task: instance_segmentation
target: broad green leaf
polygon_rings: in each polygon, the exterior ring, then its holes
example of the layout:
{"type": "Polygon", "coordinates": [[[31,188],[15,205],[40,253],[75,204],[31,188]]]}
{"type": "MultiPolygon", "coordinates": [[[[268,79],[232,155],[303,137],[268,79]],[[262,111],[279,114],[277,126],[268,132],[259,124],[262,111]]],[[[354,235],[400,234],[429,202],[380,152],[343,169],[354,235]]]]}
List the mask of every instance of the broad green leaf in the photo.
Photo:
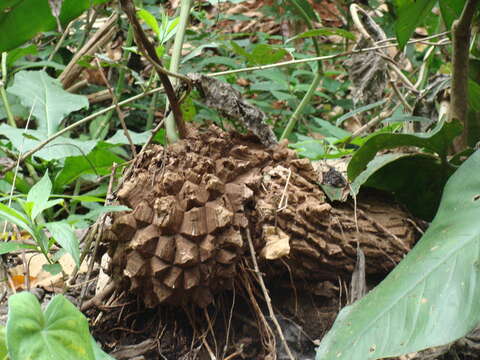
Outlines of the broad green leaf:
{"type": "Polygon", "coordinates": [[[336,126],[340,126],[343,122],[344,121],[358,114],[372,109],[384,104],[386,101],[386,99],[383,99],[374,103],[359,107],[339,117],[336,121],[336,126]]]}
{"type": "Polygon", "coordinates": [[[272,95],[278,100],[283,101],[285,101],[298,100],[298,98],[296,96],[289,93],[283,92],[284,91],[271,90],[272,95]]]}
{"type": "Polygon", "coordinates": [[[93,337],[91,337],[91,341],[95,360],[115,360],[114,358],[104,352],[97,343],[93,337]]]}
{"type": "Polygon", "coordinates": [[[71,255],[74,260],[78,268],[79,266],[80,252],[79,247],[79,243],[73,228],[69,224],[65,222],[60,221],[58,222],[50,222],[45,224],[45,226],[49,231],[57,243],[71,255]]]}
{"type": "Polygon", "coordinates": [[[253,49],[247,56],[249,63],[256,65],[264,65],[278,62],[285,57],[289,53],[285,49],[275,46],[267,44],[258,44],[253,47],[253,49]]]}
{"type": "Polygon", "coordinates": [[[9,305],[7,327],[7,345],[11,360],[66,360],[95,360],[87,320],[79,310],[61,295],[56,295],[51,301],[43,314],[35,296],[28,292],[23,292],[11,296],[8,301],[9,305]]]}
{"type": "MultiPolygon", "coordinates": [[[[15,117],[18,117],[26,119],[28,117],[29,113],[28,109],[21,104],[20,99],[16,96],[12,94],[7,94],[7,100],[10,106],[10,109],[12,113],[15,117]]],[[[4,106],[3,101],[0,101],[0,119],[6,119],[7,115],[4,106]]]]}
{"type": "Polygon", "coordinates": [[[51,77],[44,71],[21,71],[15,74],[13,85],[6,91],[19,97],[21,101],[22,105],[30,109],[33,107],[33,114],[37,120],[38,130],[43,131],[49,136],[53,135],[58,129],[60,124],[65,117],[72,112],[84,108],[88,108],[89,103],[87,97],[82,95],[71,94],[63,89],[61,84],[58,80],[51,77]]]}
{"type": "Polygon", "coordinates": [[[328,142],[329,141],[333,143],[338,139],[334,138],[327,138],[320,140],[315,139],[305,136],[297,134],[298,142],[290,144],[289,143],[289,147],[296,149],[301,156],[308,158],[312,160],[316,160],[330,158],[338,158],[342,156],[351,154],[352,150],[332,149],[328,142]]]}
{"type": "MultiPolygon", "coordinates": [[[[112,144],[122,145],[126,145],[129,144],[128,139],[127,139],[123,130],[117,130],[115,134],[111,137],[110,138],[105,140],[105,142],[112,144]]],[[[151,134],[151,131],[147,131],[140,133],[135,132],[133,131],[129,131],[129,134],[133,144],[138,145],[144,144],[147,140],[151,134]]]]}
{"type": "Polygon", "coordinates": [[[296,39],[307,38],[311,37],[324,36],[337,35],[351,40],[355,40],[356,38],[354,34],[350,32],[343,29],[337,28],[320,28],[318,29],[308,30],[289,39],[285,42],[287,43],[296,39]]]}
{"type": "Polygon", "coordinates": [[[212,43],[208,43],[197,46],[189,53],[186,55],[182,57],[181,62],[182,64],[187,62],[193,58],[194,58],[202,54],[203,50],[207,48],[210,49],[219,47],[219,44],[215,42],[210,42],[212,43]]]}
{"type": "Polygon", "coordinates": [[[273,91],[271,90],[280,91],[289,91],[288,86],[284,86],[284,84],[275,82],[267,81],[257,81],[250,86],[250,89],[256,91],[273,91]]]}
{"type": "Polygon", "coordinates": [[[248,52],[234,41],[231,41],[230,44],[232,46],[232,50],[238,55],[242,56],[246,58],[248,58],[249,54],[248,52]]]}
{"type": "Polygon", "coordinates": [[[17,71],[30,69],[40,68],[44,68],[44,67],[62,71],[66,68],[66,66],[53,61],[46,61],[48,60],[42,61],[32,62],[30,61],[20,60],[14,65],[16,65],[16,69],[17,71]]]}
{"type": "Polygon", "coordinates": [[[46,207],[46,205],[51,194],[52,186],[47,170],[45,174],[30,190],[27,196],[27,202],[33,203],[33,207],[31,212],[29,215],[33,221],[46,207]]]}
{"type": "Polygon", "coordinates": [[[22,229],[27,231],[31,234],[35,233],[34,232],[33,228],[31,228],[30,224],[27,218],[21,213],[12,208],[9,207],[1,203],[0,204],[0,219],[3,219],[14,224],[18,226],[22,229]]]}
{"type": "Polygon", "coordinates": [[[451,29],[454,20],[460,16],[462,11],[465,4],[465,0],[439,0],[439,4],[442,17],[445,23],[447,29],[451,29]]]}
{"type": "MultiPolygon", "coordinates": [[[[58,137],[52,141],[40,150],[35,152],[34,156],[47,160],[56,160],[72,156],[86,155],[95,147],[98,142],[97,140],[87,140],[87,141],[62,137],[58,137]]],[[[5,124],[0,124],[0,135],[7,137],[18,151],[22,150],[22,154],[35,148],[44,140],[48,138],[47,133],[43,131],[35,130],[28,130],[26,133],[24,129],[15,128],[5,124]]]]}
{"type": "Polygon", "coordinates": [[[140,9],[136,11],[138,16],[139,17],[154,31],[157,36],[160,34],[160,30],[156,18],[148,11],[144,9],[140,9]]]}
{"type": "Polygon", "coordinates": [[[237,59],[230,58],[221,56],[213,56],[211,57],[207,57],[202,60],[196,65],[198,69],[202,69],[210,65],[218,65],[218,64],[226,66],[230,68],[235,69],[239,68],[239,64],[237,59]]]}
{"type": "Polygon", "coordinates": [[[37,54],[38,52],[37,48],[35,45],[31,44],[30,45],[23,47],[19,47],[12,50],[8,52],[7,62],[7,66],[12,66],[15,62],[16,61],[23,57],[27,55],[37,54]]]}
{"type": "Polygon", "coordinates": [[[115,162],[119,164],[124,162],[124,160],[110,151],[108,146],[106,146],[101,144],[86,156],[82,156],[68,157],[65,161],[63,168],[58,174],[54,182],[54,188],[59,189],[75,180],[80,176],[87,174],[106,175],[110,173],[112,164],[115,162]]]}
{"type": "Polygon", "coordinates": [[[334,125],[327,121],[322,119],[317,118],[313,118],[313,120],[316,126],[311,127],[312,131],[319,133],[326,137],[336,137],[334,138],[342,139],[351,135],[351,133],[334,125]]]}
{"type": "MultiPolygon", "coordinates": [[[[2,0],[0,3],[0,52],[7,51],[15,48],[34,37],[37,33],[56,29],[56,21],[51,12],[48,1],[44,0],[31,0],[27,1],[21,0],[2,0]]],[[[97,5],[105,2],[108,0],[64,0],[62,6],[60,17],[61,22],[64,26],[70,21],[77,17],[92,5],[97,5]]]]}
{"type": "Polygon", "coordinates": [[[437,157],[429,154],[409,154],[394,153],[390,154],[377,155],[368,165],[366,169],[358,176],[352,184],[352,189],[357,190],[360,185],[384,191],[393,195],[398,202],[404,205],[415,216],[427,221],[431,221],[435,215],[439,205],[441,194],[446,182],[453,171],[453,168],[444,166],[437,157]],[[414,180],[414,186],[411,185],[414,180]]]}
{"type": "Polygon", "coordinates": [[[435,4],[436,4],[437,0],[397,0],[395,1],[397,9],[398,17],[395,27],[397,39],[400,48],[403,49],[413,33],[416,27],[420,26],[435,4]]]}
{"type": "Polygon", "coordinates": [[[480,169],[480,151],[476,151],[455,173],[449,180],[444,190],[440,207],[431,225],[419,242],[400,264],[393,270],[381,284],[359,301],[341,310],[333,327],[323,339],[317,351],[316,360],[346,359],[353,360],[376,359],[395,356],[449,343],[463,336],[473,329],[480,321],[480,228],[477,223],[480,218],[480,183],[478,177],[480,169]]]}
{"type": "Polygon", "coordinates": [[[440,155],[441,159],[445,157],[449,148],[452,143],[453,139],[461,133],[462,129],[460,122],[456,120],[450,123],[441,121],[431,133],[411,134],[402,134],[382,133],[373,135],[364,143],[362,147],[355,152],[348,166],[348,178],[353,181],[366,168],[368,163],[373,159],[378,151],[388,149],[404,146],[414,146],[432,151],[440,155]]]}
{"type": "Polygon", "coordinates": [[[355,196],[357,195],[361,187],[369,178],[371,176],[381,168],[398,159],[403,157],[410,156],[410,154],[398,153],[393,153],[389,154],[385,154],[376,156],[373,160],[369,162],[365,170],[360,173],[351,184],[351,190],[355,196]]]}
{"type": "Polygon", "coordinates": [[[11,186],[13,183],[15,177],[15,189],[20,192],[24,194],[28,192],[30,190],[31,186],[28,182],[26,182],[21,174],[16,174],[16,177],[13,172],[14,171],[8,171],[4,176],[4,180],[8,182],[11,186]]]}
{"type": "Polygon", "coordinates": [[[274,45],[264,44],[258,44],[254,45],[251,51],[247,51],[235,42],[231,41],[230,43],[234,52],[243,57],[247,59],[248,63],[251,65],[264,65],[273,63],[277,62],[283,58],[283,57],[289,53],[284,49],[274,45]]]}
{"type": "MultiPolygon", "coordinates": [[[[10,241],[6,242],[2,241],[0,243],[0,255],[6,254],[15,251],[23,249],[36,250],[37,248],[33,245],[25,244],[17,242],[10,241]]],[[[0,355],[0,359],[2,359],[1,357],[0,355]]]]}

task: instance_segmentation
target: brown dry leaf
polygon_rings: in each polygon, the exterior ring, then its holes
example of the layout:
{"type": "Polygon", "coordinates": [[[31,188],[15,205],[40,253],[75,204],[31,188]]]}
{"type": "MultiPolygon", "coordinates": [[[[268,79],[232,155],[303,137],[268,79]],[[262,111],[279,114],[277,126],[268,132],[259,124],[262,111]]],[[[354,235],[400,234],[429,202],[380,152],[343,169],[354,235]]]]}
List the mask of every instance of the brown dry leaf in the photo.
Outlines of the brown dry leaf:
{"type": "Polygon", "coordinates": [[[268,260],[274,260],[289,255],[290,251],[290,237],[284,232],[279,228],[272,226],[264,226],[263,231],[263,236],[266,243],[260,254],[262,257],[268,260]]]}
{"type": "Polygon", "coordinates": [[[238,78],[236,81],[236,83],[240,86],[246,87],[247,86],[250,84],[249,80],[248,80],[244,78],[238,78]]]}
{"type": "MultiPolygon", "coordinates": [[[[45,290],[53,292],[62,292],[64,284],[61,273],[53,275],[43,269],[43,265],[49,264],[43,255],[37,253],[25,254],[25,261],[29,264],[30,288],[39,287],[44,288],[45,290]]],[[[9,269],[9,273],[11,274],[16,290],[24,290],[25,281],[24,274],[24,265],[22,264],[9,269]]],[[[71,275],[75,267],[74,259],[68,254],[64,254],[59,260],[59,262],[62,266],[62,268],[67,275],[71,275]]],[[[84,262],[81,267],[79,273],[86,272],[87,268],[87,264],[84,262]]]]}

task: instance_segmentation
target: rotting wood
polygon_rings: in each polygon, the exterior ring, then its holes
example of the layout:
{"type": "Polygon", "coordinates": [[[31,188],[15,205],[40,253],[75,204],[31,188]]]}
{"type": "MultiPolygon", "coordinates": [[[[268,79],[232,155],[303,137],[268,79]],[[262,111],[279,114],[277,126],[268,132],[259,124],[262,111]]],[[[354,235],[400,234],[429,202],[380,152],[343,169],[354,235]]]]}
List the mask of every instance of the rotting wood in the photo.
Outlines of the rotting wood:
{"type": "Polygon", "coordinates": [[[399,262],[416,239],[416,228],[408,220],[408,214],[399,207],[375,198],[359,198],[358,218],[354,219],[354,210],[349,203],[329,204],[319,185],[319,176],[307,159],[301,159],[283,142],[276,146],[267,148],[253,135],[228,134],[215,126],[203,130],[191,129],[189,138],[164,148],[157,145],[152,146],[135,160],[134,170],[118,191],[117,202],[133,209],[131,213],[114,213],[111,226],[105,233],[105,239],[110,240],[109,251],[112,258],[110,270],[115,282],[139,294],[147,306],[152,307],[164,302],[180,304],[192,301],[200,306],[206,306],[212,301],[215,293],[231,287],[240,270],[237,266],[247,249],[241,230],[249,227],[257,254],[265,254],[259,260],[275,265],[267,267],[266,280],[286,272],[285,263],[290,267],[293,277],[314,280],[331,280],[336,282],[339,276],[348,280],[355,266],[358,244],[366,256],[366,274],[385,274],[399,262]],[[271,249],[273,238],[283,239],[283,249],[271,249]],[[288,238],[289,252],[284,246],[288,238]]]}

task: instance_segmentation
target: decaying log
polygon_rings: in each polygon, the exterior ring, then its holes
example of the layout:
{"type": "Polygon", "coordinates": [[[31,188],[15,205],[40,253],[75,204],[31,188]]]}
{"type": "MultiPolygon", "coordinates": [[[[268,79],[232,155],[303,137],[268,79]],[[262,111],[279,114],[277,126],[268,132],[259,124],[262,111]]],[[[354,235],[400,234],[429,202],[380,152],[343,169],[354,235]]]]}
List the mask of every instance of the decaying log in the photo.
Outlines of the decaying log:
{"type": "Polygon", "coordinates": [[[135,160],[135,169],[117,192],[117,203],[129,206],[133,211],[113,214],[112,224],[105,233],[111,259],[110,271],[117,283],[141,295],[146,305],[151,307],[164,302],[176,303],[193,302],[200,306],[209,305],[215,293],[231,287],[247,248],[243,231],[248,227],[254,240],[257,254],[279,271],[287,264],[295,276],[305,279],[321,279],[337,281],[338,277],[349,277],[355,265],[357,243],[366,255],[366,273],[385,274],[399,262],[415,241],[416,229],[408,220],[408,214],[399,207],[375,198],[359,198],[356,212],[351,202],[330,204],[319,185],[319,176],[307,159],[301,159],[283,143],[267,148],[252,135],[229,134],[213,126],[207,129],[190,131],[191,135],[186,139],[165,148],[155,145],[135,160]]]}

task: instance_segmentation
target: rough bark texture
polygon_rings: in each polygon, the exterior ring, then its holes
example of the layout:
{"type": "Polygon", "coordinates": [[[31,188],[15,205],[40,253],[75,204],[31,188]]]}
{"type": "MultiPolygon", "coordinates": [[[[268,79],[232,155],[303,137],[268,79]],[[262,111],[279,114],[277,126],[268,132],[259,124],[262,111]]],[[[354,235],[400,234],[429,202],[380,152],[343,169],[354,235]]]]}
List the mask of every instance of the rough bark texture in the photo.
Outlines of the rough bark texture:
{"type": "Polygon", "coordinates": [[[383,274],[393,268],[415,241],[415,228],[407,219],[409,215],[399,208],[378,200],[368,199],[360,201],[355,219],[353,206],[349,203],[330,205],[318,184],[319,177],[307,159],[300,159],[283,143],[268,149],[254,137],[226,133],[214,126],[208,129],[192,131],[189,138],[164,148],[154,145],[134,162],[135,170],[118,191],[117,202],[131,207],[132,212],[115,214],[104,236],[110,241],[109,252],[112,258],[110,270],[118,283],[141,295],[146,305],[151,307],[164,302],[177,303],[193,302],[203,307],[213,301],[213,294],[231,286],[239,268],[237,265],[247,250],[243,230],[248,226],[251,231],[258,256],[273,264],[272,274],[288,267],[295,277],[335,280],[340,276],[349,276],[355,265],[357,242],[366,255],[367,273],[383,274]]]}

